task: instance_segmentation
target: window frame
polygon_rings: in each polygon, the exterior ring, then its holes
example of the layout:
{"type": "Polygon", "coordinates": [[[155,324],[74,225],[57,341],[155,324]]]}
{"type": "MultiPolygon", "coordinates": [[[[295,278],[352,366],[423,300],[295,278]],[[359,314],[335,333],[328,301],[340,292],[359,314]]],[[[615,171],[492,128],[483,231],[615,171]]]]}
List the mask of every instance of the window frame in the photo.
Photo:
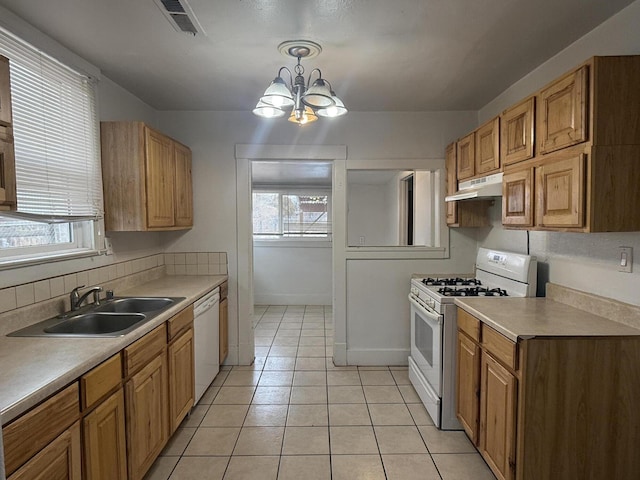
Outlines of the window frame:
{"type": "Polygon", "coordinates": [[[280,243],[292,246],[298,243],[302,244],[313,243],[319,244],[324,243],[331,244],[333,235],[332,221],[332,191],[330,187],[325,188],[316,186],[307,188],[298,186],[286,187],[288,186],[253,186],[251,193],[251,214],[252,236],[254,244],[271,244],[280,243]],[[283,206],[282,197],[286,195],[311,196],[327,196],[327,205],[328,231],[324,236],[314,235],[285,236],[283,227],[284,223],[284,218],[282,210],[283,206]],[[255,233],[253,225],[253,195],[256,193],[274,193],[279,195],[279,224],[280,234],[276,234],[270,237],[262,236],[267,234],[263,234],[255,233]]]}

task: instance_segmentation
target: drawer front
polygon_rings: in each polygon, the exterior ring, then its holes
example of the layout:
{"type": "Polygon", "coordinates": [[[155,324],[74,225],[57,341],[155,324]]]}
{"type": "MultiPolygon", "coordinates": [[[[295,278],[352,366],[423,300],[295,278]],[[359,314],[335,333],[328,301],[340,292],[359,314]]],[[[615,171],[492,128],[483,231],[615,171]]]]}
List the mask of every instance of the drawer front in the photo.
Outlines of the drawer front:
{"type": "Polygon", "coordinates": [[[179,332],[189,327],[194,318],[193,309],[193,305],[191,305],[179,313],[167,321],[168,333],[168,339],[169,341],[177,336],[179,332]]]}
{"type": "Polygon", "coordinates": [[[464,310],[462,308],[458,308],[457,313],[457,320],[458,328],[465,333],[471,338],[477,342],[481,341],[480,340],[480,321],[472,315],[468,313],[464,310]]]}
{"type": "Polygon", "coordinates": [[[91,407],[99,400],[113,389],[121,384],[122,378],[122,361],[120,352],[82,376],[80,380],[82,408],[83,410],[91,407]]]}
{"type": "Polygon", "coordinates": [[[493,355],[497,359],[501,361],[504,365],[516,371],[518,368],[518,359],[517,344],[513,342],[487,325],[482,325],[482,347],[493,355]]]}
{"type": "Polygon", "coordinates": [[[3,428],[3,432],[6,474],[9,475],[15,471],[77,420],[80,415],[79,394],[78,381],[74,383],[3,428]]]}
{"type": "Polygon", "coordinates": [[[124,349],[125,363],[125,376],[129,376],[144,366],[154,357],[166,347],[167,341],[166,325],[162,324],[128,347],[124,349]]]}

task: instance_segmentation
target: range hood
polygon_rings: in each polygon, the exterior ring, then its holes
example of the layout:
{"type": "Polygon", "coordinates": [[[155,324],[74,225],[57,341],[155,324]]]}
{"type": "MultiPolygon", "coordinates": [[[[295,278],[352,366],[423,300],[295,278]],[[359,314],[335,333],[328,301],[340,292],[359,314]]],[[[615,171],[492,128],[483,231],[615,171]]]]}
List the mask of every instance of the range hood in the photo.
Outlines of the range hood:
{"type": "Polygon", "coordinates": [[[502,196],[502,182],[503,172],[462,182],[459,185],[459,190],[455,194],[445,197],[445,201],[449,202],[453,201],[462,200],[491,197],[497,197],[502,196]]]}

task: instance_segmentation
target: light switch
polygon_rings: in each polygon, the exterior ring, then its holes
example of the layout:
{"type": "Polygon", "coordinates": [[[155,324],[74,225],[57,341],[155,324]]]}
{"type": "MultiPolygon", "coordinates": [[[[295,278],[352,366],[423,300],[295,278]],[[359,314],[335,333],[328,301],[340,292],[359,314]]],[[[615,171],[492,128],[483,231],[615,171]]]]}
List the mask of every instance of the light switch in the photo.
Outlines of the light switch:
{"type": "Polygon", "coordinates": [[[619,262],[618,271],[628,273],[632,273],[633,257],[633,251],[632,247],[624,247],[620,246],[619,249],[619,262]]]}

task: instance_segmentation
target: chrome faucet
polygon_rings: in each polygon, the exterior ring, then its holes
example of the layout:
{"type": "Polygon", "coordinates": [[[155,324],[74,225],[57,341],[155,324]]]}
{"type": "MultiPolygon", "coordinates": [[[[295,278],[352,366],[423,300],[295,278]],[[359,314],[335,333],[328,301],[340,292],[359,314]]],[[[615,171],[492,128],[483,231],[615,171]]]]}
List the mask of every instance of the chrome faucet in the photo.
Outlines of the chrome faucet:
{"type": "Polygon", "coordinates": [[[104,289],[99,286],[93,287],[88,290],[81,296],[78,294],[79,289],[84,288],[84,285],[82,285],[73,289],[70,295],[70,303],[72,311],[79,309],[81,305],[89,295],[93,293],[94,305],[100,305],[100,300],[99,293],[104,289]]]}

